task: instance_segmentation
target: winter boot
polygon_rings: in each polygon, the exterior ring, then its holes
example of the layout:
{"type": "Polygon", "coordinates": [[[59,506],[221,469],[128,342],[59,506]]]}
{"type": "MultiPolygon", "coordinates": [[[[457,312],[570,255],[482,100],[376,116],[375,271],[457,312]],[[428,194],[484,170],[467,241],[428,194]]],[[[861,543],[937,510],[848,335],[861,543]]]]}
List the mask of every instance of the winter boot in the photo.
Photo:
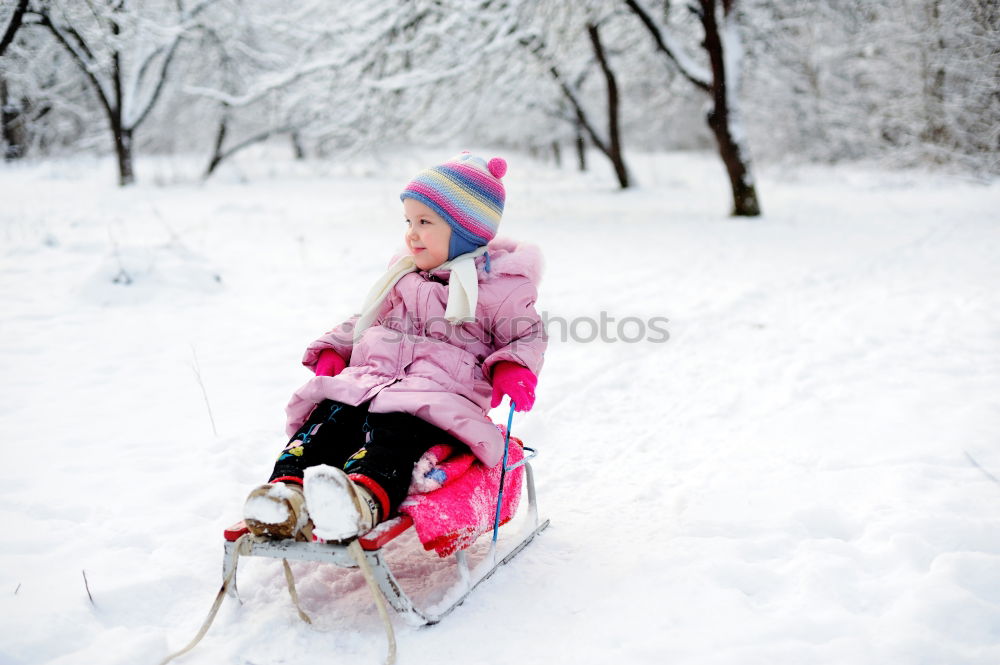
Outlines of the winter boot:
{"type": "Polygon", "coordinates": [[[313,532],[315,538],[325,541],[346,541],[370,531],[380,520],[381,505],[367,489],[352,482],[342,469],[326,465],[319,465],[305,469],[305,499],[314,525],[313,532]]]}
{"type": "Polygon", "coordinates": [[[312,541],[312,527],[305,505],[303,489],[299,484],[276,482],[259,486],[250,492],[244,506],[244,521],[253,535],[278,539],[294,539],[300,541],[312,541]]]}

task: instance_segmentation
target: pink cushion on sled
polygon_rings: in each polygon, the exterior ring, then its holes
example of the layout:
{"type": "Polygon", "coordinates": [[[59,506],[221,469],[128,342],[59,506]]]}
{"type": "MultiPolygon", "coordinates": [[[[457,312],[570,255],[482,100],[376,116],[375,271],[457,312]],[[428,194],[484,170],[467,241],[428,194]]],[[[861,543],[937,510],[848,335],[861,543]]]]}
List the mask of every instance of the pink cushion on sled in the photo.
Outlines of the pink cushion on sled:
{"type": "MultiPolygon", "coordinates": [[[[401,514],[412,517],[418,537],[426,550],[435,550],[441,558],[471,546],[479,536],[493,529],[502,463],[490,469],[474,458],[466,467],[463,461],[454,458],[472,454],[465,452],[440,461],[439,467],[466,468],[456,477],[448,477],[438,489],[424,493],[414,493],[416,482],[411,487],[411,493],[399,508],[401,514]]],[[[501,509],[501,525],[510,520],[516,512],[522,490],[523,468],[520,467],[506,474],[501,509]]],[[[524,459],[523,442],[511,436],[508,465],[512,465],[524,459]]]]}

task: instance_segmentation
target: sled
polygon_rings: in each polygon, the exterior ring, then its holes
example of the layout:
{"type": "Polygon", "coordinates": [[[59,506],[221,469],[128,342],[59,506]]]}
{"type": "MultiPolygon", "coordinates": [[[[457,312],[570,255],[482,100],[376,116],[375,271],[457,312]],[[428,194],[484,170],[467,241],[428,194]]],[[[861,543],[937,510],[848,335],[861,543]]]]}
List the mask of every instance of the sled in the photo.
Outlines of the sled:
{"type": "Polygon", "coordinates": [[[464,602],[475,589],[516,556],[542,531],[549,525],[549,519],[539,519],[533,471],[529,461],[537,456],[536,450],[523,445],[523,457],[508,466],[508,452],[510,448],[510,422],[515,408],[512,402],[505,435],[505,449],[501,471],[496,516],[489,555],[474,568],[470,568],[465,550],[474,543],[475,539],[455,541],[460,544],[454,553],[459,580],[443,594],[441,601],[434,607],[418,607],[401,586],[389,566],[383,552],[385,546],[414,525],[411,517],[402,516],[386,521],[364,535],[346,542],[302,542],[291,539],[277,540],[253,536],[242,520],[224,531],[224,550],[223,581],[205,621],[190,643],[160,662],[164,665],[192,650],[206,634],[226,595],[238,598],[236,575],[239,559],[246,556],[281,559],[290,595],[301,619],[308,623],[312,622],[300,607],[289,560],[312,561],[331,564],[345,568],[359,568],[370,590],[385,628],[388,644],[387,664],[395,663],[396,648],[394,632],[385,605],[389,605],[410,624],[419,626],[436,624],[464,602]],[[497,550],[497,529],[500,525],[501,509],[505,473],[524,467],[524,483],[528,496],[527,514],[520,534],[512,545],[501,555],[497,550]]]}
{"type": "MultiPolygon", "coordinates": [[[[419,608],[402,588],[389,566],[382,550],[387,544],[412,527],[412,519],[407,516],[400,516],[382,523],[357,540],[375,578],[379,591],[391,607],[410,624],[416,626],[436,624],[464,602],[474,590],[519,553],[542,531],[549,525],[549,519],[539,519],[533,473],[530,462],[537,454],[536,450],[524,447],[525,457],[517,463],[507,467],[507,472],[523,466],[525,471],[525,483],[528,496],[527,519],[516,542],[501,557],[492,547],[490,555],[474,569],[470,568],[465,549],[460,549],[453,554],[458,572],[458,582],[444,593],[444,607],[419,608]]],[[[349,544],[270,539],[251,536],[243,521],[224,531],[225,545],[223,580],[233,578],[228,587],[228,594],[238,598],[235,571],[239,557],[251,556],[326,563],[345,568],[356,568],[359,564],[349,550],[349,544]],[[242,551],[236,556],[237,543],[241,543],[242,551]]]]}

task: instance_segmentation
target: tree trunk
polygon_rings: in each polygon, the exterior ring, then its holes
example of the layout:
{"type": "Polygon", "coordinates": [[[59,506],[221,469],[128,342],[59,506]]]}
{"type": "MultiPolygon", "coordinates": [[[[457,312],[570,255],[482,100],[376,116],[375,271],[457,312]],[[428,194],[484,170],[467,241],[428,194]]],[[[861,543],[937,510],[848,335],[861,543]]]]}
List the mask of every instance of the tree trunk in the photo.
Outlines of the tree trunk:
{"type": "Polygon", "coordinates": [[[619,116],[619,94],[615,75],[607,60],[604,48],[601,42],[597,24],[588,24],[587,29],[595,55],[600,65],[606,81],[608,113],[608,142],[605,151],[613,166],[620,186],[623,190],[630,186],[630,180],[627,168],[625,164],[620,137],[619,116]]]}
{"type": "Polygon", "coordinates": [[[123,126],[122,117],[120,86],[120,79],[116,79],[119,103],[113,110],[109,119],[110,128],[112,133],[119,174],[119,186],[124,187],[134,184],[135,178],[133,164],[133,129],[123,126]]]}
{"type": "Polygon", "coordinates": [[[0,137],[3,143],[5,161],[12,161],[22,157],[26,154],[27,144],[27,133],[24,118],[24,107],[9,100],[6,81],[0,76],[0,137]]]}
{"type": "MultiPolygon", "coordinates": [[[[707,121],[716,138],[719,152],[727,171],[733,195],[733,216],[757,216],[761,214],[753,177],[750,172],[749,161],[741,145],[743,138],[741,129],[734,130],[738,112],[730,106],[730,93],[736,93],[727,89],[727,78],[722,40],[716,15],[716,0],[701,0],[701,19],[705,30],[704,47],[709,56],[713,76],[710,91],[713,102],[713,108],[708,115],[707,121]]],[[[724,0],[727,18],[731,9],[731,1],[724,0]]]]}
{"type": "MultiPolygon", "coordinates": [[[[711,77],[691,67],[682,53],[676,52],[671,40],[666,38],[657,23],[637,0],[625,0],[625,3],[643,24],[653,39],[657,50],[671,62],[689,82],[712,97],[713,107],[707,118],[729,178],[733,197],[733,216],[760,216],[760,207],[751,170],[749,155],[741,143],[745,139],[739,117],[737,91],[727,86],[726,62],[738,64],[740,54],[736,43],[724,45],[717,20],[716,5],[721,2],[726,22],[733,20],[735,0],[700,0],[694,11],[699,17],[705,33],[702,45],[709,57],[711,68],[711,77]],[[727,58],[723,48],[738,49],[727,58]]],[[[736,82],[738,67],[730,75],[730,80],[736,82]]],[[[731,34],[735,41],[737,33],[733,30],[731,34]]]]}
{"type": "Polygon", "coordinates": [[[206,179],[212,175],[219,164],[223,161],[224,157],[222,149],[227,132],[228,124],[228,114],[225,114],[220,122],[211,158],[208,166],[203,176],[206,179]]]}
{"type": "Polygon", "coordinates": [[[729,127],[726,123],[726,115],[720,116],[717,110],[709,113],[708,123],[715,135],[718,145],[720,155],[725,165],[732,189],[734,206],[732,212],[733,216],[759,216],[761,213],[754,182],[742,153],[740,143],[734,140],[729,127]]]}
{"type": "Polygon", "coordinates": [[[132,134],[132,130],[123,128],[119,122],[113,129],[115,148],[119,172],[119,185],[124,187],[134,184],[135,180],[133,165],[132,134]]]}
{"type": "Polygon", "coordinates": [[[926,142],[944,147],[948,142],[948,128],[945,121],[945,85],[946,71],[942,64],[942,55],[946,50],[946,43],[943,36],[940,21],[941,15],[940,0],[935,0],[929,4],[928,31],[929,36],[937,36],[936,40],[927,40],[927,48],[921,50],[922,66],[921,72],[924,83],[923,96],[925,120],[925,126],[921,134],[921,139],[926,142]]]}
{"type": "Polygon", "coordinates": [[[294,158],[299,161],[304,160],[305,158],[305,151],[299,132],[293,131],[290,136],[294,154],[294,158]]]}
{"type": "Polygon", "coordinates": [[[576,122],[576,133],[575,146],[577,155],[578,169],[581,172],[587,172],[586,147],[586,143],[583,129],[580,122],[576,122]]]}
{"type": "Polygon", "coordinates": [[[556,168],[562,168],[562,157],[560,143],[557,141],[552,141],[552,151],[555,164],[556,168]]]}
{"type": "MultiPolygon", "coordinates": [[[[125,98],[123,90],[123,73],[121,52],[117,49],[112,52],[112,64],[111,73],[115,99],[115,103],[111,110],[110,124],[114,139],[115,149],[119,171],[119,186],[128,186],[134,184],[135,180],[132,155],[132,134],[134,127],[126,127],[123,121],[125,103],[125,98]]],[[[120,33],[120,26],[116,20],[112,20],[110,25],[112,35],[117,38],[120,33]]],[[[114,5],[116,11],[121,9],[123,5],[114,5]]]]}

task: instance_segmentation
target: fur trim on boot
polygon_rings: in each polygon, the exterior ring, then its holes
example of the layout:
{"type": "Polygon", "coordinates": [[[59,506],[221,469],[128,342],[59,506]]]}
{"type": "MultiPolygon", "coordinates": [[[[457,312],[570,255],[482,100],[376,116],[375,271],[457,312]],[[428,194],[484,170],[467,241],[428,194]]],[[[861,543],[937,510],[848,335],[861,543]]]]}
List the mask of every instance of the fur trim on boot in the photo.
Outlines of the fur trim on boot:
{"type": "Polygon", "coordinates": [[[300,541],[312,541],[312,526],[306,508],[302,486],[292,483],[275,482],[259,486],[250,492],[244,506],[244,520],[251,533],[258,536],[276,539],[294,539],[300,541]]]}
{"type": "Polygon", "coordinates": [[[313,533],[315,539],[326,541],[347,541],[370,531],[380,520],[380,505],[368,490],[352,482],[342,469],[326,465],[319,465],[305,469],[305,497],[314,526],[313,533]]]}

